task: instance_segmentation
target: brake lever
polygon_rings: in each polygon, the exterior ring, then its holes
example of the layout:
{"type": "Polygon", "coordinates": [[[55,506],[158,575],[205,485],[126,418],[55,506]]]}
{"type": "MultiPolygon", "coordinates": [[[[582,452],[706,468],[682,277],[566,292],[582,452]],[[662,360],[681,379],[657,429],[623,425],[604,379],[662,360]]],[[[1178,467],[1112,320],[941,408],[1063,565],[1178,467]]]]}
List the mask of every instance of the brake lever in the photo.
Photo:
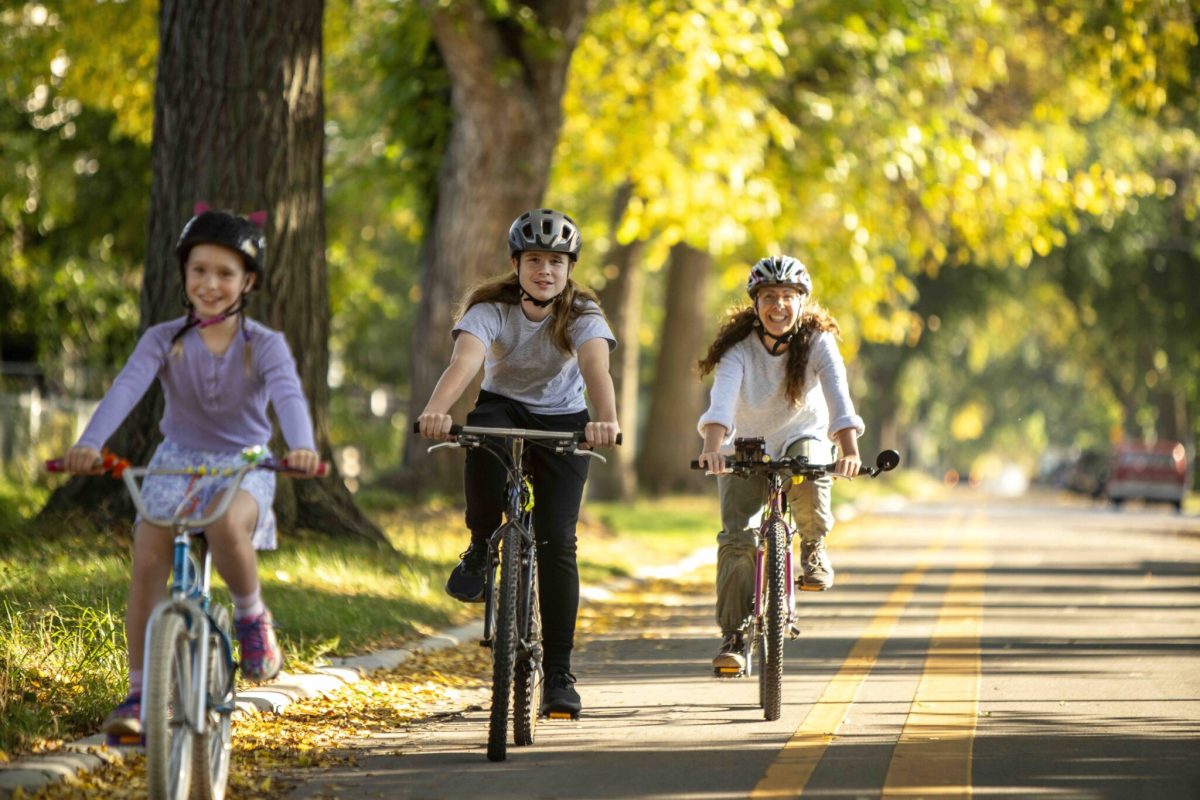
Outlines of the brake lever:
{"type": "Polygon", "coordinates": [[[586,456],[598,459],[603,463],[607,462],[607,458],[592,450],[584,450],[577,448],[570,452],[573,455],[586,456]]]}

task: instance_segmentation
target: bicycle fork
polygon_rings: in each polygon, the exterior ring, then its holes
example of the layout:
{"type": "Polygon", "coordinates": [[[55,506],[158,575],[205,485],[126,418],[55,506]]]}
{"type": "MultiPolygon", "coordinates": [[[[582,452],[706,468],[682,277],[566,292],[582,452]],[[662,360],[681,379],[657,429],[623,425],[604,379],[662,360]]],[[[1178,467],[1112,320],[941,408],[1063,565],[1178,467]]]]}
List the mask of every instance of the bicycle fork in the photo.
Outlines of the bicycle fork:
{"type": "MultiPolygon", "coordinates": [[[[190,659],[190,683],[185,687],[183,708],[178,709],[185,723],[197,735],[204,735],[207,731],[208,721],[210,642],[208,634],[210,623],[207,608],[209,598],[207,590],[211,580],[211,556],[205,542],[202,548],[202,561],[198,566],[190,550],[189,533],[185,530],[178,533],[174,541],[173,581],[169,600],[159,604],[153,609],[147,622],[143,673],[149,675],[150,633],[159,619],[169,614],[177,614],[185,619],[190,659]]],[[[226,643],[224,655],[232,667],[231,643],[226,643]]]]}
{"type": "MultiPolygon", "coordinates": [[[[755,578],[753,616],[756,626],[761,630],[764,625],[764,586],[766,579],[766,563],[768,544],[768,532],[774,518],[785,519],[786,509],[782,491],[778,493],[772,492],[771,504],[759,528],[755,552],[755,578]]],[[[795,610],[795,564],[793,549],[795,532],[793,526],[785,524],[786,535],[785,544],[785,576],[786,595],[785,607],[787,615],[786,622],[787,635],[793,640],[799,637],[800,631],[795,610]]]]}

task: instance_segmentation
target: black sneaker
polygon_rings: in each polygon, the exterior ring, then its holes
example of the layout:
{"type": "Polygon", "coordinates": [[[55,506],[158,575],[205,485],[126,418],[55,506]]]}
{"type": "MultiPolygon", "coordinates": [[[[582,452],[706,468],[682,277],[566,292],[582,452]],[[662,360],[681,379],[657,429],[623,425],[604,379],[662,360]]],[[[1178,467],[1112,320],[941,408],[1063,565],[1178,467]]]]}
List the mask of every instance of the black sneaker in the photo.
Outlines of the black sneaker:
{"type": "Polygon", "coordinates": [[[576,679],[572,674],[566,671],[561,670],[551,673],[546,677],[544,685],[543,700],[540,714],[544,717],[568,717],[574,719],[578,717],[582,707],[580,697],[574,686],[576,679]]]}
{"type": "Polygon", "coordinates": [[[453,570],[445,585],[445,591],[454,598],[464,602],[481,602],[484,598],[485,582],[488,565],[488,545],[486,541],[473,541],[469,549],[460,555],[461,561],[453,570]]]}

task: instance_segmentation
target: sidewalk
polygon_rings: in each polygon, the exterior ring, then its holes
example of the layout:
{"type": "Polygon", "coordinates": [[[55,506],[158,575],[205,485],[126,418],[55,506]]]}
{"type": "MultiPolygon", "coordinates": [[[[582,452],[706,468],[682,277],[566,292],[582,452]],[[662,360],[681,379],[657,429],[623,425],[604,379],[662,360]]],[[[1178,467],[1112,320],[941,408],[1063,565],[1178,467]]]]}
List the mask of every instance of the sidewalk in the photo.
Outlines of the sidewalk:
{"type": "MultiPolygon", "coordinates": [[[[236,715],[251,713],[277,713],[298,700],[325,695],[343,686],[357,682],[372,671],[396,667],[415,653],[439,650],[482,636],[482,619],[466,625],[432,635],[410,647],[335,660],[330,666],[319,668],[313,673],[297,674],[281,673],[275,681],[238,692],[236,715]]],[[[26,797],[45,786],[124,758],[126,749],[108,747],[101,733],[66,744],[55,753],[27,757],[9,764],[0,765],[0,800],[12,799],[20,790],[26,797]]]]}

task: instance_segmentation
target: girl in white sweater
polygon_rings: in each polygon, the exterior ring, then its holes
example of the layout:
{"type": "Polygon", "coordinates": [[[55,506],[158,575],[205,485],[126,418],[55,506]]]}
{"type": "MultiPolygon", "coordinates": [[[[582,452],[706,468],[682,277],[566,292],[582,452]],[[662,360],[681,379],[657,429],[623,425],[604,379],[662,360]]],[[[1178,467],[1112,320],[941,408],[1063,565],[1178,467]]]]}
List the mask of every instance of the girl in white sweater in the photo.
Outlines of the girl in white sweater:
{"type": "MultiPolygon", "coordinates": [[[[699,461],[706,470],[717,474],[723,530],[718,534],[717,617],[724,640],[713,666],[744,668],[742,628],[752,609],[754,586],[754,555],[757,531],[751,524],[766,500],[766,477],[738,478],[724,474],[725,456],[736,436],[764,437],[768,457],[795,455],[812,439],[828,442],[836,476],[854,478],[862,466],[856,441],[865,429],[849,395],[844,362],[837,347],[838,325],[830,314],[810,299],[813,281],[805,265],[791,256],[771,256],[753,265],[746,286],[752,305],[733,314],[721,328],[700,365],[701,375],[714,374],[710,405],[697,423],[703,442],[699,461]]],[[[823,541],[833,526],[830,477],[791,485],[787,498],[801,538],[802,590],[820,591],[832,587],[833,573],[823,541]]]]}

